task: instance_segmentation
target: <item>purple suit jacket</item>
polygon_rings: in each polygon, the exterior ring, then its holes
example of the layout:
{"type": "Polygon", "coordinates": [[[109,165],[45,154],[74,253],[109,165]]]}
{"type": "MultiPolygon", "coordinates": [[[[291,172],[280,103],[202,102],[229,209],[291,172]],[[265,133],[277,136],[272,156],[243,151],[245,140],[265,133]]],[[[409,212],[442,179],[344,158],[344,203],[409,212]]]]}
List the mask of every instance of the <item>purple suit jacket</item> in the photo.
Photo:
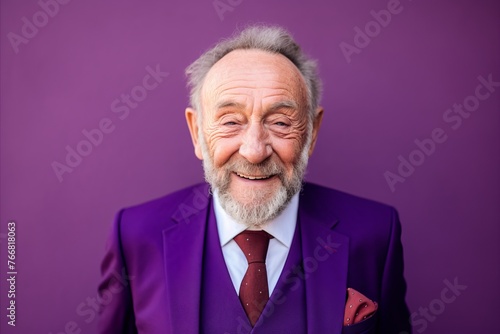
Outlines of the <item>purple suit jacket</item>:
{"type": "MultiPolygon", "coordinates": [[[[389,206],[310,183],[306,183],[300,195],[299,208],[300,230],[305,274],[299,284],[305,284],[308,333],[410,333],[409,312],[405,302],[406,285],[403,275],[403,256],[400,238],[401,228],[396,210],[389,206]],[[353,288],[378,303],[379,308],[374,316],[358,324],[342,328],[347,287],[353,288]]],[[[121,210],[116,217],[101,269],[103,278],[99,288],[101,306],[99,326],[99,333],[199,333],[199,328],[203,246],[207,225],[207,209],[212,203],[207,184],[199,184],[138,206],[121,210]]]]}

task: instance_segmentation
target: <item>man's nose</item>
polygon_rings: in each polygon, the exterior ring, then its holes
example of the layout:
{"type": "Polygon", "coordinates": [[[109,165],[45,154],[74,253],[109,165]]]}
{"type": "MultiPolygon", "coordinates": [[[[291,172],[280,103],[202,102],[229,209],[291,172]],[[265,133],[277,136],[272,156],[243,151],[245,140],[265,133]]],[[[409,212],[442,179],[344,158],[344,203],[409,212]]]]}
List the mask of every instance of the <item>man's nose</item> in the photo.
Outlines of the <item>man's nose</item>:
{"type": "Polygon", "coordinates": [[[258,122],[251,122],[248,126],[243,137],[239,152],[245,159],[251,163],[256,164],[262,162],[269,157],[272,153],[272,148],[269,140],[269,136],[263,125],[258,122]]]}

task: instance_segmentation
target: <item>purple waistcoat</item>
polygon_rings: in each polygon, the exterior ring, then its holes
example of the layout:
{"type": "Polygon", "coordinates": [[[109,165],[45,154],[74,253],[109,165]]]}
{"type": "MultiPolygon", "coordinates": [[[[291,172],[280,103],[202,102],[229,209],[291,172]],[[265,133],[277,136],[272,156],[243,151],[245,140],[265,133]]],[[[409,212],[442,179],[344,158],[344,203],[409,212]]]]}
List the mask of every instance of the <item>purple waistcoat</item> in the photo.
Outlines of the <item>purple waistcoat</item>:
{"type": "MultiPolygon", "coordinates": [[[[302,333],[306,333],[306,309],[305,286],[299,276],[304,274],[300,265],[302,257],[300,233],[295,233],[283,271],[271,296],[254,328],[250,324],[233,285],[222,254],[213,207],[210,206],[208,223],[204,249],[200,312],[200,333],[215,334],[302,333]]],[[[298,221],[296,229],[299,229],[298,221]]]]}

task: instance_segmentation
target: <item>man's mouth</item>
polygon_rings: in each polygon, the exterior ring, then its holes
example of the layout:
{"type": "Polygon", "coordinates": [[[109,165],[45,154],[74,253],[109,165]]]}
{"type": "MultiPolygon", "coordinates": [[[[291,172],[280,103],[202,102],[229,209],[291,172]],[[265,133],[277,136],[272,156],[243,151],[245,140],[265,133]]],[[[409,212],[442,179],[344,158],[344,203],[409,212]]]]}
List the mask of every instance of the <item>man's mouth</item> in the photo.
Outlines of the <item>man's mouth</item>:
{"type": "Polygon", "coordinates": [[[236,172],[235,173],[236,175],[242,178],[250,180],[265,180],[271,178],[276,175],[264,175],[256,176],[248,175],[236,172]]]}

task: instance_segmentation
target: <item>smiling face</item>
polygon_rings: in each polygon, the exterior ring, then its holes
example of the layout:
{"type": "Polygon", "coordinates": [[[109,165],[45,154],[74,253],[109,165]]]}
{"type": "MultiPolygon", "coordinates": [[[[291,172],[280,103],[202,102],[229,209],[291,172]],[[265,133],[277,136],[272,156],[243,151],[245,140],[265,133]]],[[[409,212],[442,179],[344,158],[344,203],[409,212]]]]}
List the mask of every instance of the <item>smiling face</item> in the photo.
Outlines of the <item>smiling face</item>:
{"type": "Polygon", "coordinates": [[[318,110],[316,120],[310,124],[308,112],[306,87],[302,76],[294,64],[284,56],[259,50],[235,50],[226,55],[213,66],[207,74],[201,92],[201,101],[203,112],[202,122],[198,122],[196,111],[187,108],[186,115],[197,157],[203,160],[206,179],[219,194],[221,205],[234,219],[247,225],[258,226],[277,216],[286,206],[293,195],[299,191],[309,155],[312,151],[323,112],[318,110]]]}

